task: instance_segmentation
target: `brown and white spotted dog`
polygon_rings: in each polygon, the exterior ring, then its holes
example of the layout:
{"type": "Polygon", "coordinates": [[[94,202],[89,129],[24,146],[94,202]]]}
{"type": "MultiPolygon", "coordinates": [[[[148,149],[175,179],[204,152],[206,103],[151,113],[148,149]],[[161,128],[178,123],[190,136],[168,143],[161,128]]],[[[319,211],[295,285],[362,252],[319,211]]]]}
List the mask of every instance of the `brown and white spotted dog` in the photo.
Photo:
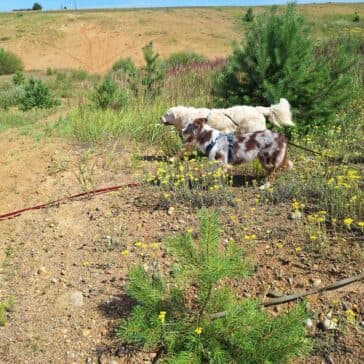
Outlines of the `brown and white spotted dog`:
{"type": "Polygon", "coordinates": [[[195,144],[202,153],[208,156],[209,160],[217,160],[220,164],[225,166],[229,164],[235,165],[249,161],[258,158],[268,175],[271,181],[276,171],[281,168],[286,169],[290,169],[293,165],[291,161],[287,159],[287,138],[282,134],[267,129],[248,133],[242,133],[224,134],[208,125],[206,118],[199,118],[189,123],[182,131],[184,142],[186,144],[195,144]]]}

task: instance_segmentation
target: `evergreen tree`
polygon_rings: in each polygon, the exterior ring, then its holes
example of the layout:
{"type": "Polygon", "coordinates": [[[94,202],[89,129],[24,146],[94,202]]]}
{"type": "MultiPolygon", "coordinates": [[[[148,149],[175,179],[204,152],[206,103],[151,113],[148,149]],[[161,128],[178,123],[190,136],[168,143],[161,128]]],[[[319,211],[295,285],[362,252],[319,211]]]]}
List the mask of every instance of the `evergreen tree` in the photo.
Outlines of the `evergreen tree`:
{"type": "Polygon", "coordinates": [[[159,352],[161,362],[172,363],[237,363],[255,364],[262,363],[285,363],[289,358],[306,353],[310,346],[310,340],[305,337],[304,320],[307,314],[304,305],[298,305],[287,313],[279,316],[272,316],[263,311],[259,303],[253,300],[238,301],[233,292],[225,283],[227,278],[242,278],[246,276],[248,269],[241,250],[231,241],[225,248],[219,244],[219,225],[217,215],[204,210],[199,213],[200,224],[199,239],[195,241],[190,233],[171,239],[166,243],[177,259],[172,275],[164,276],[154,265],[148,272],[141,266],[132,269],[129,274],[130,281],[127,292],[137,303],[128,319],[123,320],[119,328],[118,336],[128,343],[137,345],[144,350],[159,352]],[[226,314],[217,318],[212,314],[223,310],[226,314]]]}
{"type": "Polygon", "coordinates": [[[154,52],[153,47],[153,43],[149,42],[146,46],[142,48],[142,50],[145,62],[145,67],[143,68],[144,74],[142,78],[142,84],[145,85],[147,94],[150,96],[154,96],[158,94],[161,86],[161,82],[164,78],[164,71],[160,61],[159,60],[159,54],[154,52]]]}
{"type": "Polygon", "coordinates": [[[289,4],[284,14],[278,14],[276,7],[258,17],[254,27],[250,29],[240,47],[236,45],[226,67],[217,76],[215,80],[214,94],[216,103],[222,106],[237,104],[266,105],[277,103],[281,97],[287,98],[293,107],[294,114],[299,128],[306,130],[313,124],[324,124],[330,122],[333,116],[337,112],[351,100],[355,92],[355,71],[358,59],[352,54],[348,55],[343,44],[339,42],[336,49],[325,47],[316,47],[302,18],[297,14],[295,4],[289,4]]]}
{"type": "Polygon", "coordinates": [[[254,19],[253,10],[252,8],[248,8],[248,9],[245,14],[243,19],[244,19],[245,22],[252,22],[254,19]]]}

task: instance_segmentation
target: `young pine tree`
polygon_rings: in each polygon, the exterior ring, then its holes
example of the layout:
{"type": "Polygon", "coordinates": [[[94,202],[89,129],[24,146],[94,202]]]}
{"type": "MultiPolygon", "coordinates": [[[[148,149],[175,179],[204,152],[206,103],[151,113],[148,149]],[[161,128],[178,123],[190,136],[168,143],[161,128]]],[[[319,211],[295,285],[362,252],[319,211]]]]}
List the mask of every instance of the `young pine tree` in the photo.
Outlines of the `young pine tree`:
{"type": "Polygon", "coordinates": [[[277,13],[277,8],[273,8],[268,12],[261,15],[256,18],[255,26],[250,29],[241,45],[235,47],[226,67],[217,76],[215,80],[214,94],[216,103],[222,106],[230,106],[235,104],[268,105],[277,103],[281,97],[285,97],[292,105],[297,124],[301,129],[306,130],[313,124],[324,125],[332,120],[333,116],[352,99],[356,91],[355,85],[357,58],[352,54],[348,55],[343,47],[339,46],[335,49],[323,49],[323,47],[316,47],[302,18],[298,15],[294,4],[289,4],[284,14],[277,13]]]}
{"type": "Polygon", "coordinates": [[[173,275],[163,275],[157,268],[147,272],[140,266],[132,269],[129,274],[130,281],[126,292],[137,302],[129,318],[122,321],[117,334],[125,342],[136,345],[142,350],[157,351],[162,363],[219,363],[223,364],[236,363],[254,364],[263,363],[285,363],[289,358],[306,353],[310,346],[310,340],[305,337],[304,320],[307,316],[304,305],[298,305],[287,313],[279,316],[272,316],[265,312],[257,301],[251,300],[238,301],[232,290],[227,287],[226,278],[244,278],[249,271],[243,257],[242,250],[231,241],[225,248],[219,244],[219,226],[217,214],[202,210],[199,215],[200,223],[199,239],[195,241],[190,233],[169,240],[167,244],[178,261],[173,271],[173,275]],[[224,310],[226,314],[216,319],[212,314],[224,310]]]}
{"type": "Polygon", "coordinates": [[[143,68],[144,74],[142,78],[142,83],[146,88],[147,95],[154,96],[158,94],[161,86],[161,82],[164,78],[165,73],[161,64],[159,60],[159,54],[154,52],[153,47],[153,43],[149,42],[146,46],[142,48],[142,50],[145,62],[145,67],[143,68]]]}

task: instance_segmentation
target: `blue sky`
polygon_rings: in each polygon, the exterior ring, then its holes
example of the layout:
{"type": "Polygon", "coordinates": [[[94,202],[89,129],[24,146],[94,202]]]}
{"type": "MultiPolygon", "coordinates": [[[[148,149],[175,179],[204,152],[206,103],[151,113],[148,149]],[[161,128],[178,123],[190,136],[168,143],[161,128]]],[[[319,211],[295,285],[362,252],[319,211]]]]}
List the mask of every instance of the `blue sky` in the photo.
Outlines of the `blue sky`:
{"type": "MultiPolygon", "coordinates": [[[[214,0],[210,1],[202,0],[187,0],[183,1],[169,0],[151,0],[147,1],[137,0],[0,0],[0,11],[9,11],[13,9],[24,8],[31,8],[34,2],[38,2],[42,5],[44,10],[56,10],[61,8],[61,6],[65,6],[68,8],[74,8],[76,4],[77,8],[96,8],[119,7],[133,8],[134,7],[150,7],[195,6],[229,6],[233,5],[237,6],[256,5],[279,4],[285,4],[287,0],[247,0],[243,1],[221,0],[214,0]]],[[[342,0],[339,2],[361,2],[364,0],[342,0]]],[[[311,0],[305,0],[296,2],[303,3],[315,2],[311,0]]],[[[328,1],[315,0],[316,3],[328,1]]]]}

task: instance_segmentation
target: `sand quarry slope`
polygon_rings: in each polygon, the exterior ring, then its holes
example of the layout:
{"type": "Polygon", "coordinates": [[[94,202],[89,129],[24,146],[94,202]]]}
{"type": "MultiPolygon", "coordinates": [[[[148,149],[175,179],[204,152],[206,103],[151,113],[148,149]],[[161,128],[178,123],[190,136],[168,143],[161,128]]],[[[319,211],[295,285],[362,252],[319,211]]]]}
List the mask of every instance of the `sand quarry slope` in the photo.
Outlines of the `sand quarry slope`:
{"type": "MultiPolygon", "coordinates": [[[[202,8],[119,10],[48,12],[32,12],[0,14],[0,47],[14,52],[22,58],[26,70],[45,70],[49,68],[78,68],[97,73],[104,73],[120,57],[131,57],[140,66],[143,60],[141,48],[152,40],[155,49],[162,57],[178,51],[195,51],[211,58],[225,56],[231,53],[233,40],[239,40],[251,24],[242,21],[246,8],[235,8],[202,8]]],[[[315,28],[315,35],[320,36],[321,25],[328,21],[335,21],[336,17],[349,17],[357,10],[360,14],[364,9],[364,4],[324,4],[301,6],[300,11],[315,28]]],[[[262,12],[265,8],[261,7],[253,9],[255,14],[262,12]]]]}

